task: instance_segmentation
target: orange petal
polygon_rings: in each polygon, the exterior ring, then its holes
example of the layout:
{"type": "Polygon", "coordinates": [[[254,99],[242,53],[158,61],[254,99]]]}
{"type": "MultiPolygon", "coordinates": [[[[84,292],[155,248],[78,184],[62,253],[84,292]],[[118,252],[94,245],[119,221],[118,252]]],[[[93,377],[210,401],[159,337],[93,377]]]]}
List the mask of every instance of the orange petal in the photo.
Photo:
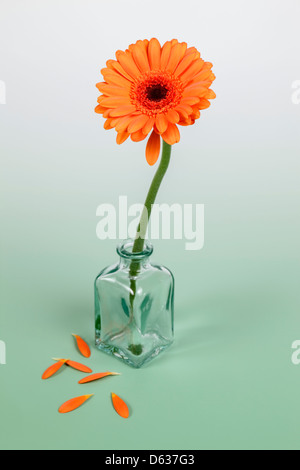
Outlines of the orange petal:
{"type": "Polygon", "coordinates": [[[194,47],[189,47],[186,52],[186,56],[192,54],[194,55],[195,59],[197,59],[201,57],[199,51],[194,47]]]}
{"type": "Polygon", "coordinates": [[[146,159],[150,166],[155,165],[158,159],[160,152],[160,144],[161,146],[160,139],[160,135],[155,132],[154,129],[151,135],[148,140],[146,148],[146,159]]]}
{"type": "Polygon", "coordinates": [[[129,89],[125,87],[116,86],[112,85],[108,85],[107,83],[98,83],[97,86],[98,90],[107,96],[129,96],[129,89]]]}
{"type": "Polygon", "coordinates": [[[129,96],[111,96],[107,97],[105,96],[101,101],[101,106],[108,108],[118,108],[118,107],[130,105],[130,103],[129,96]]]}
{"type": "Polygon", "coordinates": [[[110,110],[109,114],[111,118],[112,117],[124,116],[128,114],[130,114],[136,111],[136,107],[133,105],[124,105],[126,106],[121,106],[115,109],[111,110],[110,110]]]}
{"type": "Polygon", "coordinates": [[[181,100],[181,104],[184,105],[194,105],[199,103],[200,99],[199,97],[195,96],[186,96],[188,97],[183,97],[181,100]]]}
{"type": "Polygon", "coordinates": [[[133,121],[128,125],[128,132],[131,133],[138,131],[144,127],[149,118],[147,115],[141,115],[131,120],[133,121]]]}
{"type": "Polygon", "coordinates": [[[194,107],[194,109],[193,113],[190,117],[191,121],[192,119],[192,124],[194,124],[195,120],[200,118],[200,110],[196,107],[194,107]]]}
{"type": "Polygon", "coordinates": [[[197,85],[193,85],[184,89],[182,97],[200,97],[204,96],[207,92],[207,87],[197,85]]]}
{"type": "Polygon", "coordinates": [[[131,50],[133,58],[135,62],[139,69],[142,73],[149,72],[150,70],[149,62],[143,42],[144,41],[139,41],[134,45],[132,46],[131,50]]]}
{"type": "Polygon", "coordinates": [[[213,66],[214,65],[210,62],[205,62],[205,68],[207,68],[211,69],[213,66]]]}
{"type": "Polygon", "coordinates": [[[176,123],[175,124],[179,122],[180,118],[179,114],[173,109],[169,109],[169,110],[166,116],[167,120],[172,123],[176,123]]]}
{"type": "Polygon", "coordinates": [[[152,130],[155,123],[155,119],[153,116],[152,118],[148,118],[148,120],[144,126],[142,130],[143,133],[147,136],[151,130],[152,130]]]}
{"type": "Polygon", "coordinates": [[[121,417],[125,418],[125,419],[129,417],[129,410],[127,404],[118,396],[114,393],[111,394],[113,406],[115,410],[121,417]]]}
{"type": "Polygon", "coordinates": [[[132,85],[132,81],[131,77],[128,78],[123,75],[122,75],[116,70],[114,70],[110,68],[105,68],[101,70],[101,72],[105,81],[106,82],[111,85],[113,85],[125,87],[129,89],[132,85]]]}
{"type": "Polygon", "coordinates": [[[142,42],[144,46],[145,51],[147,54],[148,50],[149,40],[146,39],[142,41],[142,42]]]}
{"type": "Polygon", "coordinates": [[[187,54],[187,53],[179,64],[174,73],[176,77],[180,76],[193,62],[197,56],[196,52],[192,52],[194,53],[187,54]]]}
{"type": "Polygon", "coordinates": [[[185,88],[192,86],[202,86],[208,88],[211,86],[214,80],[215,79],[200,80],[194,77],[192,79],[185,82],[185,88]]]}
{"type": "MultiPolygon", "coordinates": [[[[188,111],[187,113],[186,105],[179,105],[176,107],[176,111],[182,118],[187,119],[188,119],[189,115],[188,111]]],[[[190,112],[191,113],[192,111],[192,107],[190,112]]]]}
{"type": "Polygon", "coordinates": [[[185,72],[180,75],[180,79],[183,83],[190,80],[196,75],[203,69],[204,62],[202,59],[198,59],[188,67],[185,71],[185,72]]]}
{"type": "Polygon", "coordinates": [[[62,413],[67,413],[72,411],[78,408],[86,402],[93,394],[89,395],[85,395],[71,399],[66,402],[59,408],[59,412],[62,413]]]}
{"type": "Polygon", "coordinates": [[[49,378],[55,374],[66,362],[68,360],[62,359],[60,360],[51,366],[43,373],[42,378],[44,380],[49,378]]]}
{"type": "Polygon", "coordinates": [[[103,112],[103,116],[105,119],[109,118],[109,114],[111,110],[112,109],[106,108],[106,110],[107,111],[103,112]]]}
{"type": "Polygon", "coordinates": [[[164,133],[167,129],[168,126],[168,122],[166,118],[163,114],[159,114],[156,116],[156,120],[155,122],[157,129],[159,133],[164,133]]]}
{"type": "Polygon", "coordinates": [[[111,126],[112,120],[113,119],[109,118],[105,121],[104,125],[104,129],[109,130],[113,128],[112,124],[111,126]]]}
{"type": "Polygon", "coordinates": [[[213,90],[209,89],[205,95],[205,98],[208,99],[214,99],[216,98],[216,94],[213,90]]]}
{"type": "Polygon", "coordinates": [[[172,47],[172,43],[169,41],[167,41],[164,45],[162,49],[161,58],[161,69],[165,69],[167,65],[169,60],[172,47]]]}
{"type": "Polygon", "coordinates": [[[79,350],[84,357],[88,358],[91,356],[91,352],[89,347],[88,345],[80,336],[73,334],[74,338],[75,337],[77,344],[79,350]]]}
{"type": "Polygon", "coordinates": [[[85,373],[90,373],[93,371],[90,368],[80,363],[73,361],[69,360],[65,363],[69,366],[77,370],[81,371],[85,373]]]}
{"type": "Polygon", "coordinates": [[[127,115],[119,118],[116,118],[117,123],[116,121],[115,127],[117,132],[123,132],[127,130],[128,126],[135,118],[135,116],[131,115],[127,115]]]}
{"type": "Polygon", "coordinates": [[[98,380],[108,376],[120,375],[120,374],[112,372],[106,372],[102,373],[98,373],[88,376],[84,378],[77,383],[82,384],[83,384],[98,380]]]}
{"type": "Polygon", "coordinates": [[[130,75],[130,74],[127,73],[119,62],[114,60],[110,60],[108,61],[107,62],[107,66],[117,72],[117,73],[131,82],[135,81],[134,80],[130,75]]]}
{"type": "Polygon", "coordinates": [[[149,43],[148,48],[148,55],[150,66],[152,70],[156,70],[160,69],[161,55],[161,46],[159,42],[156,38],[152,38],[149,43]]]}
{"type": "Polygon", "coordinates": [[[209,108],[211,105],[211,104],[207,99],[203,98],[200,99],[199,109],[201,110],[209,108]]]}
{"type": "Polygon", "coordinates": [[[104,96],[105,95],[102,95],[97,98],[97,102],[101,105],[102,100],[103,102],[104,96]]]}
{"type": "Polygon", "coordinates": [[[176,124],[172,124],[170,123],[166,132],[163,134],[162,135],[163,140],[170,145],[172,145],[179,142],[180,140],[180,133],[178,128],[176,124]]]}
{"type": "Polygon", "coordinates": [[[131,134],[131,140],[134,142],[138,142],[143,141],[147,136],[141,131],[143,130],[138,130],[140,131],[137,131],[131,134]]]}
{"type": "Polygon", "coordinates": [[[117,125],[120,121],[123,118],[117,117],[115,118],[109,118],[111,122],[110,125],[111,123],[111,127],[113,127],[113,128],[117,126],[117,125]]]}
{"type": "Polygon", "coordinates": [[[95,108],[95,112],[99,114],[103,114],[106,110],[107,109],[101,106],[102,105],[97,105],[95,108]]]}
{"type": "Polygon", "coordinates": [[[186,54],[184,55],[194,54],[198,54],[200,57],[200,54],[196,48],[197,47],[191,46],[193,47],[189,47],[186,51],[186,54]]]}
{"type": "Polygon", "coordinates": [[[166,65],[166,70],[171,72],[172,74],[176,68],[181,60],[182,60],[185,54],[187,48],[187,44],[185,43],[179,43],[181,44],[177,44],[172,48],[167,66],[166,65]]]}
{"type": "Polygon", "coordinates": [[[158,134],[153,130],[153,131],[148,141],[146,148],[146,159],[149,165],[154,165],[158,159],[159,158],[161,143],[160,135],[158,134]]]}
{"type": "Polygon", "coordinates": [[[208,80],[212,81],[215,79],[215,75],[213,73],[210,69],[205,68],[205,64],[204,63],[203,69],[197,74],[193,77],[193,80],[201,81],[208,80]]]}
{"type": "MultiPolygon", "coordinates": [[[[91,373],[92,371],[90,368],[80,363],[68,359],[64,361],[66,361],[66,365],[71,367],[77,370],[87,373],[91,373]]],[[[53,358],[53,360],[58,361],[60,361],[64,359],[53,358]]]]}
{"type": "Polygon", "coordinates": [[[126,131],[122,131],[117,134],[117,136],[116,141],[118,145],[120,145],[125,142],[128,138],[130,134],[126,131]]]}
{"type": "Polygon", "coordinates": [[[189,115],[193,112],[193,108],[190,105],[186,104],[182,104],[182,103],[176,107],[176,111],[177,109],[178,108],[183,111],[184,111],[189,115]]]}
{"type": "Polygon", "coordinates": [[[178,124],[178,125],[185,126],[189,126],[193,124],[194,124],[195,120],[190,117],[186,120],[182,118],[178,124]]]}
{"type": "Polygon", "coordinates": [[[206,61],[203,66],[203,68],[198,74],[193,77],[193,81],[201,81],[205,80],[214,81],[216,77],[214,73],[211,70],[211,66],[212,68],[213,64],[208,64],[206,61]]]}
{"type": "Polygon", "coordinates": [[[127,74],[131,76],[133,80],[140,76],[140,72],[137,66],[134,61],[132,56],[130,52],[117,51],[116,53],[116,57],[118,61],[127,74]]]}

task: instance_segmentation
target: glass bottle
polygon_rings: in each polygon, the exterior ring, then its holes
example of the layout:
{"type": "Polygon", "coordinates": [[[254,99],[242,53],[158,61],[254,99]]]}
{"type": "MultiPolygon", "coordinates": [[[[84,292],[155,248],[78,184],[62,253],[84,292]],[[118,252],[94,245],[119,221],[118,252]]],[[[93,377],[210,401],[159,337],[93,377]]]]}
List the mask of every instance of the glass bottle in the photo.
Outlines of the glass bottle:
{"type": "Polygon", "coordinates": [[[95,311],[96,345],[100,350],[118,357],[131,366],[138,368],[156,356],[172,344],[174,337],[174,278],[171,272],[165,267],[152,264],[150,258],[153,252],[153,247],[149,242],[145,242],[144,251],[139,253],[132,253],[133,240],[127,240],[116,249],[120,257],[119,263],[105,269],[99,274],[95,281],[95,311]]]}

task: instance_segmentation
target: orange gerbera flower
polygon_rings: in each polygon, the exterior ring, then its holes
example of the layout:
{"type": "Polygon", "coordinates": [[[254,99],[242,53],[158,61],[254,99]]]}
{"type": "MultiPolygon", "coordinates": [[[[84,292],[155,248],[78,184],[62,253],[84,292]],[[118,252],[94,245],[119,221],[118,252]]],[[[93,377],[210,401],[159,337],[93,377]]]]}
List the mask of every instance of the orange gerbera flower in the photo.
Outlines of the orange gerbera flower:
{"type": "Polygon", "coordinates": [[[161,137],[167,144],[172,145],[179,142],[180,136],[178,125],[186,126],[194,124],[200,116],[200,110],[208,108],[210,104],[209,99],[215,98],[215,93],[209,88],[216,77],[211,70],[212,64],[203,60],[195,47],[188,48],[186,43],[179,43],[176,39],[166,42],[162,47],[157,38],[149,40],[140,40],[133,44],[125,51],[116,51],[116,60],[107,60],[107,67],[101,71],[105,81],[97,84],[97,87],[102,94],[98,99],[98,106],[94,109],[97,113],[102,114],[106,121],[104,125],[105,130],[115,128],[117,132],[117,143],[121,144],[130,136],[133,142],[143,141],[151,133],[146,148],[146,159],[150,165],[155,164],[159,156],[161,143],[161,137]]]}

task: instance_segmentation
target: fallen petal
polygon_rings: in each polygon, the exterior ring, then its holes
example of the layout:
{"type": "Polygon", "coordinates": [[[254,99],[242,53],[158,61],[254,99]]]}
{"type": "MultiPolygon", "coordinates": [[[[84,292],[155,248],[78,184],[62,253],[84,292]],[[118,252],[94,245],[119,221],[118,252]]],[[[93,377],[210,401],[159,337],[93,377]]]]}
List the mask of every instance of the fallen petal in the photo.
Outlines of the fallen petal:
{"type": "Polygon", "coordinates": [[[77,344],[79,350],[84,357],[88,358],[91,356],[91,352],[89,347],[88,345],[80,336],[73,334],[74,338],[75,337],[77,344]]]}
{"type": "MultiPolygon", "coordinates": [[[[80,363],[70,360],[66,360],[66,364],[74,369],[78,370],[85,373],[92,373],[92,369],[80,363]]],[[[59,361],[62,359],[54,358],[52,359],[54,360],[59,361]]]]}
{"type": "Polygon", "coordinates": [[[93,394],[89,395],[85,395],[68,400],[68,401],[61,405],[60,409],[59,407],[59,412],[62,413],[67,413],[72,411],[78,408],[84,404],[93,394]]]}
{"type": "Polygon", "coordinates": [[[112,402],[115,410],[120,416],[124,418],[128,418],[129,416],[129,410],[127,405],[120,397],[113,393],[111,394],[112,400],[112,402]]]}
{"type": "Polygon", "coordinates": [[[49,378],[55,374],[67,361],[68,360],[62,359],[60,360],[51,366],[43,373],[42,378],[44,380],[49,378]]]}
{"type": "Polygon", "coordinates": [[[82,384],[83,384],[98,380],[103,378],[107,376],[120,375],[120,374],[112,372],[105,372],[103,373],[97,373],[86,377],[82,379],[77,383],[82,384]]]}
{"type": "Polygon", "coordinates": [[[80,363],[73,361],[67,361],[67,363],[66,364],[74,369],[78,370],[85,373],[90,373],[93,371],[90,368],[80,363]]]}

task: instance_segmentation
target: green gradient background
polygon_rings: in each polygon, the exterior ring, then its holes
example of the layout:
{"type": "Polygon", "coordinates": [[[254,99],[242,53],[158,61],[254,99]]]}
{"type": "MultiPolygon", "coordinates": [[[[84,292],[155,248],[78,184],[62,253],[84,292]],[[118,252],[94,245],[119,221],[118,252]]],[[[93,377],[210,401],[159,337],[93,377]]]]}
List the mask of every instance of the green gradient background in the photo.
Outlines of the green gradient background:
{"type": "Polygon", "coordinates": [[[296,1],[218,1],[152,2],[145,12],[140,2],[54,1],[3,1],[0,8],[0,79],[7,83],[7,105],[0,105],[1,189],[1,226],[0,339],[7,343],[7,365],[0,365],[0,449],[300,449],[300,368],[291,364],[292,342],[300,337],[299,248],[300,231],[299,210],[299,131],[300,105],[291,104],[292,82],[300,78],[299,49],[299,28],[300,4],[296,1]],[[116,261],[115,240],[100,242],[96,237],[96,207],[103,202],[116,204],[120,195],[128,195],[129,204],[143,201],[155,169],[147,166],[144,157],[145,143],[116,145],[114,131],[103,131],[101,119],[92,112],[97,98],[96,81],[100,81],[99,70],[117,49],[123,49],[140,38],[157,36],[162,42],[174,37],[200,48],[204,58],[215,64],[217,98],[194,127],[182,129],[182,142],[174,147],[171,165],[157,202],[205,203],[205,248],[197,252],[184,251],[184,241],[155,241],[154,260],[171,268],[176,278],[175,342],[172,348],[141,370],[135,370],[94,349],[88,362],[95,371],[114,370],[123,375],[84,386],[76,384],[82,374],[70,369],[43,383],[41,375],[53,357],[69,357],[81,361],[70,333],[80,334],[93,344],[93,280],[102,268],[116,261]],[[82,409],[63,416],[56,411],[62,402],[83,393],[96,393],[82,409]],[[122,420],[111,408],[109,392],[113,391],[127,400],[133,413],[129,420],[122,420]],[[173,18],[167,21],[171,7],[173,18]]]}

